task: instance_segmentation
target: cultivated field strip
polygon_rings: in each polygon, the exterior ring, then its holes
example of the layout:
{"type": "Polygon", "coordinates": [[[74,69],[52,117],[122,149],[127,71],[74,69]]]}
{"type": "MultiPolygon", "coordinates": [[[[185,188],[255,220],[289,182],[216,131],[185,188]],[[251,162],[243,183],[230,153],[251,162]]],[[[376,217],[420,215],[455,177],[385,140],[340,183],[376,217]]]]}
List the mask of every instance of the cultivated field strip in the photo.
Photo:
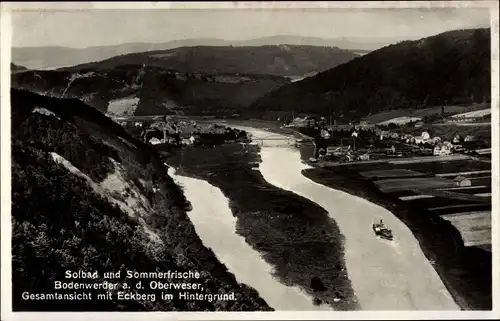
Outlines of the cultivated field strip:
{"type": "Polygon", "coordinates": [[[459,204],[457,205],[452,205],[435,207],[431,207],[427,208],[428,210],[433,211],[445,210],[454,209],[462,209],[466,207],[480,207],[484,204],[459,204]]]}
{"type": "Polygon", "coordinates": [[[491,187],[484,185],[480,185],[476,186],[471,186],[459,187],[455,187],[443,189],[437,189],[440,190],[450,190],[461,191],[474,190],[488,188],[491,190],[491,187]]]}
{"type": "Polygon", "coordinates": [[[400,190],[417,189],[424,189],[439,188],[450,187],[454,186],[453,180],[443,178],[435,177],[428,177],[424,178],[416,178],[394,179],[389,179],[376,181],[375,183],[379,188],[383,192],[391,192],[400,190]]]}
{"type": "Polygon", "coordinates": [[[403,169],[407,169],[424,173],[435,174],[433,175],[468,171],[478,171],[487,170],[491,171],[491,164],[489,163],[470,159],[466,160],[444,161],[436,161],[440,158],[436,157],[428,157],[430,158],[434,158],[437,160],[434,162],[428,162],[405,164],[390,164],[390,167],[385,167],[381,166],[376,169],[398,168],[403,169]]]}
{"type": "Polygon", "coordinates": [[[469,212],[464,212],[441,216],[442,218],[451,222],[460,232],[464,241],[464,246],[474,246],[478,245],[491,244],[491,211],[473,211],[469,212]]]}
{"type": "Polygon", "coordinates": [[[430,195],[411,195],[407,196],[403,196],[399,197],[399,199],[405,201],[418,199],[429,198],[433,198],[436,196],[430,195]]]}
{"type": "Polygon", "coordinates": [[[426,176],[426,174],[410,170],[404,169],[389,169],[385,170],[377,170],[360,172],[361,175],[367,178],[371,179],[376,178],[380,179],[387,178],[391,178],[396,177],[394,178],[403,177],[413,177],[426,176]]]}
{"type": "Polygon", "coordinates": [[[474,196],[485,197],[491,197],[491,193],[477,193],[479,194],[474,194],[474,196]]]}
{"type": "Polygon", "coordinates": [[[452,154],[454,155],[448,155],[432,157],[425,156],[402,159],[389,160],[388,162],[392,164],[407,164],[418,163],[433,162],[450,161],[463,160],[467,160],[471,159],[471,157],[466,155],[456,154],[452,154]]]}
{"type": "Polygon", "coordinates": [[[420,192],[431,195],[439,197],[461,200],[475,202],[485,202],[485,198],[477,196],[468,194],[443,190],[428,189],[424,190],[420,190],[420,192]]]}
{"type": "Polygon", "coordinates": [[[475,174],[482,174],[491,173],[491,170],[479,170],[477,171],[470,171],[462,172],[446,173],[436,174],[436,176],[443,177],[459,176],[463,176],[475,174]]]}
{"type": "Polygon", "coordinates": [[[480,218],[488,216],[490,219],[491,217],[491,211],[487,210],[489,211],[477,211],[459,212],[451,214],[443,215],[441,216],[442,218],[450,220],[457,217],[465,216],[469,216],[473,218],[480,218]]]}
{"type": "Polygon", "coordinates": [[[444,215],[453,214],[458,212],[473,211],[491,211],[491,204],[464,204],[464,205],[453,207],[449,207],[445,206],[438,208],[433,208],[432,211],[435,215],[443,216],[444,215]]]}

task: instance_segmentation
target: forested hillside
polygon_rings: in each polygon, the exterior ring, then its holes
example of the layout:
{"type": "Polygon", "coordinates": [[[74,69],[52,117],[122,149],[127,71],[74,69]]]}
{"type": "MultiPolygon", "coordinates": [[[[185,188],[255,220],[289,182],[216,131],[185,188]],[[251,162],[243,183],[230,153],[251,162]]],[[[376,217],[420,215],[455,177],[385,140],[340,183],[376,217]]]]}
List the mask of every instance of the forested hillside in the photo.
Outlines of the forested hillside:
{"type": "MultiPolygon", "coordinates": [[[[204,247],[186,213],[189,206],[180,189],[167,174],[167,170],[154,149],[130,137],[126,131],[96,110],[75,99],[60,99],[45,97],[25,91],[12,90],[12,260],[13,307],[15,311],[59,311],[154,310],[159,311],[270,310],[256,291],[236,281],[234,277],[217,259],[211,250],[204,247]],[[236,301],[190,301],[175,299],[171,301],[159,299],[162,291],[145,288],[141,293],[156,294],[158,300],[92,300],[24,300],[21,293],[73,293],[75,290],[54,290],[54,281],[65,281],[64,274],[66,270],[98,271],[101,275],[96,279],[80,279],[76,281],[90,284],[103,282],[102,273],[109,271],[122,271],[122,277],[115,281],[124,282],[124,270],[144,272],[167,271],[200,271],[201,279],[188,279],[183,281],[202,284],[204,293],[235,293],[236,301]]],[[[87,291],[95,296],[98,290],[87,291]]],[[[173,295],[180,290],[170,290],[173,295]]]]}
{"type": "Polygon", "coordinates": [[[265,111],[302,112],[352,120],[382,111],[410,108],[421,108],[440,105],[466,105],[475,102],[487,102],[491,99],[490,86],[490,29],[469,29],[452,31],[415,41],[406,41],[385,47],[309,78],[279,88],[261,98],[252,105],[252,109],[256,115],[265,111]]]}
{"type": "Polygon", "coordinates": [[[222,74],[255,75],[301,76],[309,73],[323,71],[341,64],[345,63],[359,56],[353,52],[333,47],[326,47],[291,45],[280,45],[278,46],[204,46],[182,47],[166,50],[152,51],[122,55],[98,62],[75,66],[61,69],[74,72],[90,68],[107,69],[129,64],[145,64],[158,67],[171,69],[187,73],[222,74]]]}
{"type": "Polygon", "coordinates": [[[185,73],[165,68],[133,64],[129,65],[122,65],[108,69],[101,69],[96,63],[78,71],[29,71],[21,73],[12,74],[12,84],[14,88],[25,89],[39,93],[56,97],[77,98],[103,112],[121,116],[130,115],[153,115],[176,114],[185,115],[230,115],[241,112],[257,99],[270,91],[290,82],[285,77],[265,75],[252,75],[240,76],[233,74],[215,74],[185,73]]]}
{"type": "MultiPolygon", "coordinates": [[[[340,58],[344,55],[349,56],[343,50],[330,47],[339,47],[345,49],[352,49],[351,52],[356,53],[368,45],[372,51],[371,40],[361,39],[353,42],[344,38],[340,39],[324,39],[312,37],[288,36],[273,36],[247,40],[227,40],[212,38],[190,39],[182,39],[159,43],[140,42],[82,48],[73,48],[56,46],[34,47],[12,47],[12,59],[15,63],[35,69],[59,68],[100,61],[113,57],[135,53],[144,53],[149,51],[176,52],[175,48],[190,47],[202,47],[205,52],[210,52],[209,47],[220,47],[213,49],[213,54],[234,51],[231,47],[248,47],[243,51],[258,50],[254,47],[272,46],[274,51],[264,48],[262,52],[257,55],[262,58],[266,53],[272,54],[281,52],[277,45],[293,45],[304,48],[311,46],[318,47],[329,47],[324,49],[318,48],[306,52],[300,48],[298,50],[292,49],[291,57],[302,57],[310,55],[309,59],[314,67],[317,60],[325,60],[325,53],[333,60],[340,58]],[[226,50],[219,48],[224,46],[226,50]]],[[[241,61],[237,61],[238,66],[242,65],[241,61]]],[[[330,66],[331,67],[331,62],[327,62],[330,66]]]]}

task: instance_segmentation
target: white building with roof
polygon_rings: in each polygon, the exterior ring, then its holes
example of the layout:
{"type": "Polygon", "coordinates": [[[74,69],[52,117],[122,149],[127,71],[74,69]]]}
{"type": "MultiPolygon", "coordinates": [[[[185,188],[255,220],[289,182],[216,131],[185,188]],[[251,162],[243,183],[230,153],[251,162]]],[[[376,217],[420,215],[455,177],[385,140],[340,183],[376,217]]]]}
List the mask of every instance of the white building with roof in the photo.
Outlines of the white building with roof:
{"type": "Polygon", "coordinates": [[[444,143],[440,143],[436,144],[433,151],[433,155],[435,156],[439,156],[448,155],[452,154],[452,148],[453,146],[448,142],[444,143]]]}
{"type": "Polygon", "coordinates": [[[430,139],[430,135],[427,131],[423,131],[421,135],[421,137],[423,140],[427,140],[430,139]]]}
{"type": "Polygon", "coordinates": [[[154,137],[150,139],[149,142],[150,144],[154,145],[161,144],[162,142],[161,140],[155,137],[154,137]]]}

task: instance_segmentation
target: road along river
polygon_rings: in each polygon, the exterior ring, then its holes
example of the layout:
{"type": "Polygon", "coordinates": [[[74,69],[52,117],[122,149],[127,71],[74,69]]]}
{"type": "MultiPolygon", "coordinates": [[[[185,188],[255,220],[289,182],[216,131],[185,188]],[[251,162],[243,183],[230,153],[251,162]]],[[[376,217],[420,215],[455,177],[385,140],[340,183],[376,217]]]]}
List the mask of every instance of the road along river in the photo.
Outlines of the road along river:
{"type": "MultiPolygon", "coordinates": [[[[283,140],[264,140],[261,149],[262,162],[258,168],[267,182],[275,186],[295,193],[312,201],[323,207],[336,222],[345,238],[345,258],[348,275],[362,310],[460,310],[450,295],[437,273],[423,253],[411,231],[389,211],[364,199],[316,183],[302,175],[300,171],[308,167],[300,160],[300,152],[295,148],[283,147],[283,140]],[[381,219],[393,230],[394,242],[386,241],[376,238],[372,230],[372,223],[381,219]]],[[[254,128],[237,127],[250,133],[254,139],[287,137],[254,128]]]]}
{"type": "Polygon", "coordinates": [[[245,242],[244,238],[236,233],[236,220],[231,211],[228,200],[220,189],[203,180],[176,175],[175,170],[170,166],[168,173],[178,185],[182,186],[185,196],[190,202],[192,206],[192,211],[188,213],[190,219],[193,224],[198,235],[205,246],[211,248],[217,257],[235,277],[238,281],[252,287],[258,291],[260,296],[273,308],[278,311],[296,311],[331,310],[330,306],[324,305],[318,306],[314,305],[311,297],[304,293],[297,287],[291,287],[284,285],[272,276],[273,268],[262,258],[260,254],[245,242]]]}

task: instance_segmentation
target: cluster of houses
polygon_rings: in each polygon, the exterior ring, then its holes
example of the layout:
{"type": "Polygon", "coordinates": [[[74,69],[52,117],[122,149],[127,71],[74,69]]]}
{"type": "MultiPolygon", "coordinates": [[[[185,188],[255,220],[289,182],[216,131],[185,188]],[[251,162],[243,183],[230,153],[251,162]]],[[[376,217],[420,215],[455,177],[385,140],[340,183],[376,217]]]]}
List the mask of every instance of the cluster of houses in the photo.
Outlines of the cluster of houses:
{"type": "Polygon", "coordinates": [[[462,151],[463,149],[462,142],[472,142],[476,140],[476,137],[469,135],[462,140],[462,137],[459,135],[455,135],[451,142],[447,140],[443,140],[438,136],[431,137],[431,136],[427,131],[423,131],[420,135],[416,136],[410,134],[400,135],[397,133],[392,133],[389,131],[380,131],[380,139],[383,140],[384,138],[397,139],[409,144],[422,145],[429,145],[433,146],[433,155],[437,156],[453,154],[454,151],[462,151]]]}
{"type": "Polygon", "coordinates": [[[172,146],[181,146],[200,145],[213,146],[239,140],[243,140],[247,138],[245,132],[237,129],[233,129],[225,126],[214,124],[198,124],[192,120],[181,120],[179,121],[166,120],[162,121],[157,121],[143,128],[140,135],[143,141],[152,145],[157,145],[166,144],[172,146]]]}
{"type": "Polygon", "coordinates": [[[197,138],[196,135],[186,135],[179,140],[177,137],[167,136],[164,138],[160,139],[156,137],[154,137],[150,138],[147,142],[152,145],[165,144],[174,144],[172,145],[178,144],[185,145],[185,146],[189,145],[193,145],[196,141],[197,138]]]}
{"type": "Polygon", "coordinates": [[[370,153],[366,151],[361,152],[353,150],[350,145],[345,147],[343,146],[328,146],[325,151],[325,156],[334,156],[336,157],[345,159],[347,161],[353,161],[358,160],[363,161],[370,160],[370,153]]]}
{"type": "Polygon", "coordinates": [[[286,126],[291,127],[301,127],[312,128],[320,126],[321,127],[325,125],[326,125],[327,120],[323,117],[317,118],[309,116],[306,116],[302,118],[300,117],[296,117],[286,126]]]}
{"type": "MultiPolygon", "coordinates": [[[[443,140],[437,136],[432,137],[427,131],[422,131],[420,135],[401,134],[387,130],[376,129],[374,132],[376,137],[381,141],[387,141],[389,144],[395,141],[399,141],[408,145],[413,145],[420,150],[425,146],[426,151],[432,151],[432,155],[437,156],[450,155],[456,152],[464,151],[463,145],[472,142],[476,141],[476,137],[469,135],[463,138],[459,135],[455,135],[452,140],[443,140]]],[[[326,157],[333,156],[349,161],[358,160],[369,160],[371,156],[380,155],[390,155],[398,154],[394,145],[389,148],[370,148],[367,150],[364,148],[357,150],[350,145],[346,146],[328,146],[318,149],[317,157],[326,156],[326,157]]],[[[326,128],[320,129],[320,136],[325,139],[332,138],[332,133],[326,128]]],[[[350,134],[354,145],[360,132],[355,129],[350,134]]]]}
{"type": "Polygon", "coordinates": [[[198,128],[194,121],[188,122],[182,121],[175,124],[167,121],[157,121],[144,130],[142,135],[144,141],[152,145],[166,144],[177,145],[192,145],[199,139],[199,135],[195,132],[198,128]],[[189,127],[191,130],[187,131],[181,130],[189,127]]]}

